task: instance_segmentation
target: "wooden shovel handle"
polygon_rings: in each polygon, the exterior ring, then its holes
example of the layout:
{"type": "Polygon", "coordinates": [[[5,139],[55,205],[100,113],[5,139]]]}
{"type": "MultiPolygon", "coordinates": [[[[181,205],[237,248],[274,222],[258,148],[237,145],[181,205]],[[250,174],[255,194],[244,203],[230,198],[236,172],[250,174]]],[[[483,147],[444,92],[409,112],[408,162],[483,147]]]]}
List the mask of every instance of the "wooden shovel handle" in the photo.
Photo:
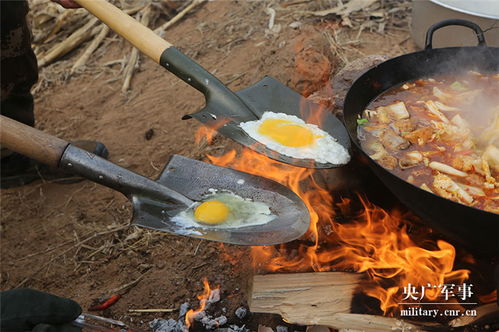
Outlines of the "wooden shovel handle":
{"type": "Polygon", "coordinates": [[[122,11],[118,8],[105,0],[74,0],[79,4],[128,41],[142,52],[159,64],[162,53],[173,45],[154,33],[153,31],[122,11]]]}
{"type": "Polygon", "coordinates": [[[0,146],[4,147],[36,160],[53,167],[58,167],[61,157],[69,143],[63,140],[45,133],[41,131],[1,115],[0,122],[0,146]]]}

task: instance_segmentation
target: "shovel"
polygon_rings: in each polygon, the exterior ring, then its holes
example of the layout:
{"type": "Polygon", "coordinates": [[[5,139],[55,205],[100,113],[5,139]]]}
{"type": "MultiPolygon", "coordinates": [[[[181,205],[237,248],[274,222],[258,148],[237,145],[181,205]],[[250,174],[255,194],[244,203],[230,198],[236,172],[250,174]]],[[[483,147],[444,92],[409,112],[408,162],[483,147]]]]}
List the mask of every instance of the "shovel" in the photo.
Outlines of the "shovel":
{"type": "Polygon", "coordinates": [[[206,103],[205,107],[197,112],[183,117],[183,119],[195,118],[209,127],[245,146],[278,161],[301,167],[314,168],[330,168],[342,166],[329,163],[320,163],[310,159],[302,159],[290,157],[270,149],[250,137],[239,125],[242,122],[257,120],[261,118],[264,112],[284,113],[302,118],[306,122],[314,124],[336,139],[338,143],[349,150],[350,142],[347,131],[339,120],[330,112],[323,110],[323,106],[313,103],[273,78],[267,76],[252,86],[235,93],[202,67],[152,31],[105,0],[75,0],[81,5],[146,55],[184,81],[205,95],[206,103]]]}
{"type": "Polygon", "coordinates": [[[119,166],[62,140],[20,123],[4,116],[0,116],[0,145],[52,167],[58,167],[123,193],[133,204],[132,224],[156,230],[210,240],[243,245],[272,245],[291,241],[298,238],[306,232],[309,226],[309,213],[302,200],[288,188],[272,180],[230,169],[194,160],[178,155],[173,155],[158,179],[154,181],[119,166]],[[213,189],[220,191],[230,191],[244,198],[265,203],[276,217],[264,225],[227,228],[200,227],[185,226],[170,219],[196,202],[200,200],[213,189]]]}

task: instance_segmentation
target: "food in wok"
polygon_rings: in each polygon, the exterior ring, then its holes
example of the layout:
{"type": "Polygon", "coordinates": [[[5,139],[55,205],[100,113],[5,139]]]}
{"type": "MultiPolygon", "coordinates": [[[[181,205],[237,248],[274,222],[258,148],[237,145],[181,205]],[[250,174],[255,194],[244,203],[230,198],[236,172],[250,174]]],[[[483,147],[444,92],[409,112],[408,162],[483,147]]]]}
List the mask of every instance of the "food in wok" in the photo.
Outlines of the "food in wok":
{"type": "Polygon", "coordinates": [[[408,82],[388,90],[373,101],[358,120],[358,136],[363,150],[381,165],[403,179],[428,191],[463,204],[499,214],[499,73],[487,74],[475,72],[467,72],[459,74],[444,75],[408,82]]]}

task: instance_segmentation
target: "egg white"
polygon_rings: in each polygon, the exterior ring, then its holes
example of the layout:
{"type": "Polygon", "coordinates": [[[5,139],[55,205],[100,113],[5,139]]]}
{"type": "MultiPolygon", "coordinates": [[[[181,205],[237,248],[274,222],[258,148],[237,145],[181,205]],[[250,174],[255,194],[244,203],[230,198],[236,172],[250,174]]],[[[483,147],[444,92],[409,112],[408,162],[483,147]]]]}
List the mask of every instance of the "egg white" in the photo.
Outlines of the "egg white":
{"type": "Polygon", "coordinates": [[[206,195],[202,201],[195,203],[187,209],[174,216],[171,220],[185,227],[224,228],[236,228],[243,227],[266,224],[276,217],[265,203],[252,201],[251,199],[241,197],[229,191],[220,192],[210,189],[210,194],[206,195]],[[195,209],[204,202],[216,200],[225,204],[229,209],[229,213],[227,219],[223,222],[219,224],[207,224],[197,221],[194,215],[195,209]]]}
{"type": "Polygon", "coordinates": [[[270,149],[290,157],[302,159],[313,159],[320,163],[345,164],[349,162],[350,158],[348,151],[326,132],[322,130],[313,124],[308,124],[296,116],[283,113],[265,112],[259,120],[245,122],[238,124],[249,136],[268,147],[270,149]],[[294,124],[303,126],[309,130],[317,137],[314,143],[308,146],[298,147],[291,147],[283,145],[275,141],[271,138],[258,132],[259,127],[265,121],[271,119],[275,119],[292,121],[294,124]]]}

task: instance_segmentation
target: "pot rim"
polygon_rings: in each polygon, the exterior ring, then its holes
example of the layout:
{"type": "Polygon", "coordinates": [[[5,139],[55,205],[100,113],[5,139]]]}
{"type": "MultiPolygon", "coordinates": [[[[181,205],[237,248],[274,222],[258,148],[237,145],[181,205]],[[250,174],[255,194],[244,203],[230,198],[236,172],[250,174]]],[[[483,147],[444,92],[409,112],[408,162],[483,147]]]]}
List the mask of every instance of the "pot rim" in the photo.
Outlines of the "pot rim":
{"type": "MultiPolygon", "coordinates": [[[[452,10],[463,13],[484,18],[499,20],[499,6],[497,4],[496,13],[477,12],[475,7],[475,9],[468,8],[469,4],[473,4],[476,5],[476,2],[461,1],[459,2],[448,0],[428,0],[431,2],[438,5],[446,8],[452,10]],[[466,5],[462,7],[458,7],[463,4],[466,5]]],[[[485,0],[488,5],[496,3],[494,1],[490,1],[485,0]]],[[[490,9],[490,7],[487,8],[490,9]]]]}

